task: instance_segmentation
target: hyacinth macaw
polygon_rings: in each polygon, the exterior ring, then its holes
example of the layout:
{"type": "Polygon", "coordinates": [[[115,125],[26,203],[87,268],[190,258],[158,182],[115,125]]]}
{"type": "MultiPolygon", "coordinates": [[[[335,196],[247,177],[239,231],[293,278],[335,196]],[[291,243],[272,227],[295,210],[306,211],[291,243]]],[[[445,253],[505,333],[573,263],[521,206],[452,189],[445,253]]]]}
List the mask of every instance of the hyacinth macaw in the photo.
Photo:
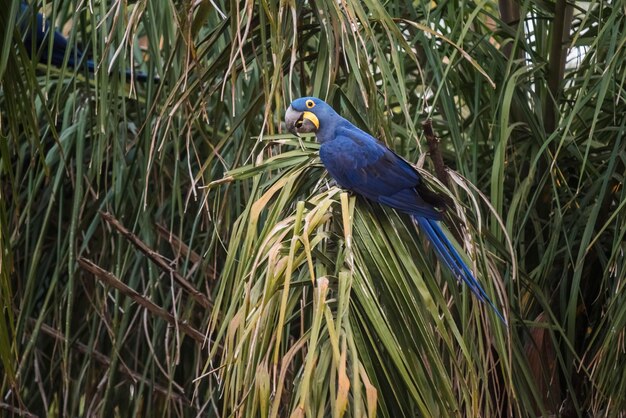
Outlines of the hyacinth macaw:
{"type": "Polygon", "coordinates": [[[314,97],[303,97],[292,102],[285,115],[286,128],[294,134],[314,132],[318,141],[321,145],[319,153],[323,164],[331,176],[341,187],[363,196],[370,200],[389,206],[403,212],[410,214],[432,244],[438,257],[457,278],[464,281],[470,289],[480,300],[489,304],[504,323],[506,321],[474,276],[439,225],[439,221],[442,217],[442,209],[436,206],[444,201],[437,194],[427,189],[420,175],[413,166],[366,132],[358,128],[335,112],[333,108],[323,101],[314,97]]]}
{"type": "MultiPolygon", "coordinates": [[[[58,31],[54,30],[50,22],[46,20],[42,14],[38,12],[33,19],[33,7],[22,1],[20,4],[20,11],[17,16],[18,28],[19,32],[22,36],[23,42],[27,52],[31,58],[38,57],[39,62],[46,65],[50,62],[50,64],[61,69],[69,47],[68,40],[58,31]],[[48,57],[50,35],[52,38],[52,52],[48,57]]],[[[75,47],[69,51],[69,55],[67,61],[67,66],[73,68],[81,64],[86,66],[89,71],[93,73],[95,70],[95,64],[92,60],[84,58],[84,53],[79,48],[75,47]]],[[[126,75],[127,79],[133,78],[138,81],[146,81],[148,77],[145,73],[137,71],[133,72],[126,70],[126,75]]]]}

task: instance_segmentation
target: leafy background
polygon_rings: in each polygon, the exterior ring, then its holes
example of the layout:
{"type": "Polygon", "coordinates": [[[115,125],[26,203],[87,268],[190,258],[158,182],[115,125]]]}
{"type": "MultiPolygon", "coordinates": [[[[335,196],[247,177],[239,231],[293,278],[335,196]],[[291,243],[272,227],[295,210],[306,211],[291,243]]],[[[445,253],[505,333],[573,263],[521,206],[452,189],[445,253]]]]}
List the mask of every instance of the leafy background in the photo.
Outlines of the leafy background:
{"type": "Polygon", "coordinates": [[[19,1],[13,0],[0,10],[0,302],[1,411],[12,416],[359,416],[624,416],[626,412],[624,249],[625,221],[625,10],[621,2],[511,1],[487,2],[271,1],[61,1],[32,3],[75,45],[80,45],[96,63],[95,75],[84,68],[48,66],[49,43],[42,46],[34,60],[20,42],[19,1]],[[423,167],[432,187],[453,197],[456,207],[446,225],[465,248],[482,283],[510,319],[508,328],[439,267],[433,254],[407,217],[344,193],[328,179],[318,159],[314,139],[286,136],[280,122],[290,100],[307,94],[324,98],[352,122],[376,135],[403,156],[423,167]],[[431,117],[447,165],[454,171],[448,186],[433,177],[421,126],[431,117]],[[126,80],[125,70],[146,71],[148,81],[126,80]]]}

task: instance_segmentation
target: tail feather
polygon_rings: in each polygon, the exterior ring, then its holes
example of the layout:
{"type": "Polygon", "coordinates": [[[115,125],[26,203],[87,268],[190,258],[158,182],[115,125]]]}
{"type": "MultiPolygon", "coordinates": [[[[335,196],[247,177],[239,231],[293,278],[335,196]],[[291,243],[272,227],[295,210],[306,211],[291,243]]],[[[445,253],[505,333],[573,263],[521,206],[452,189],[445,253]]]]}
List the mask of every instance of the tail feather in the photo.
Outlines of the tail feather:
{"type": "Polygon", "coordinates": [[[456,277],[466,283],[472,292],[482,301],[487,303],[504,323],[507,323],[503,316],[476,279],[473,274],[442,230],[437,221],[422,217],[414,216],[415,220],[421,228],[432,244],[438,257],[456,277]]]}

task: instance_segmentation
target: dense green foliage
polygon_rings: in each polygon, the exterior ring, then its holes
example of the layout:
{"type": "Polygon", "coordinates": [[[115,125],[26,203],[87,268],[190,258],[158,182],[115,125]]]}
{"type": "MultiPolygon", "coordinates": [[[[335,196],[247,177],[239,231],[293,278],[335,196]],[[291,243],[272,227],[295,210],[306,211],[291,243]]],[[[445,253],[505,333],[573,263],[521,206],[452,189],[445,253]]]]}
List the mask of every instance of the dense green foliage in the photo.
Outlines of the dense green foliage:
{"type": "Polygon", "coordinates": [[[52,416],[163,416],[255,417],[574,416],[626,416],[626,269],[624,261],[626,227],[624,177],[626,170],[626,19],[623,5],[612,2],[519,1],[482,2],[276,1],[37,1],[36,7],[98,64],[94,75],[83,68],[57,68],[32,60],[20,42],[19,1],[13,0],[0,10],[0,352],[1,414],[52,416]],[[468,255],[477,276],[509,320],[507,327],[441,267],[409,218],[343,192],[327,180],[313,137],[295,138],[281,130],[282,115],[293,97],[317,95],[421,168],[431,187],[450,196],[455,204],[445,224],[468,255]],[[431,117],[451,176],[448,185],[433,176],[421,127],[431,117]],[[128,81],[123,73],[130,68],[150,74],[147,82],[128,81]]]}

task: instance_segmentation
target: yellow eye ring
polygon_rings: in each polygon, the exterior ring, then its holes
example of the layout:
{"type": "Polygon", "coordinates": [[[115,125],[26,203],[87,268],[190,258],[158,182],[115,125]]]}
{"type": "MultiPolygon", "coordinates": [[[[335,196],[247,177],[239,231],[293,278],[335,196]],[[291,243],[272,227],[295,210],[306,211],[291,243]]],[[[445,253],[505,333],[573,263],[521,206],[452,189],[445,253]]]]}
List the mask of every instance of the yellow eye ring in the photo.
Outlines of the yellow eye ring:
{"type": "Polygon", "coordinates": [[[308,109],[309,107],[309,109],[314,107],[315,105],[314,101],[309,99],[310,100],[307,100],[305,104],[308,109]]]}

